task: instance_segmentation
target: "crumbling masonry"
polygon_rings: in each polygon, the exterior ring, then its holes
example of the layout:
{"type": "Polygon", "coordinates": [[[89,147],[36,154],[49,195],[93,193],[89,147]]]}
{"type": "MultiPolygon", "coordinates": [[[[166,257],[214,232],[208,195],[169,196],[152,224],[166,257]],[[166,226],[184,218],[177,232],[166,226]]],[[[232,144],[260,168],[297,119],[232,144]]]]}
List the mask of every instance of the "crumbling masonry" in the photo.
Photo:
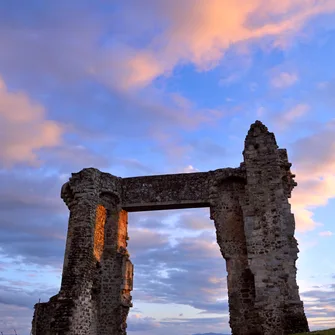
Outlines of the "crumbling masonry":
{"type": "Polygon", "coordinates": [[[233,335],[282,335],[308,331],[308,325],[296,282],[297,241],[294,237],[295,222],[288,199],[295,184],[285,149],[278,149],[274,135],[261,122],[257,121],[251,126],[245,141],[244,161],[239,168],[226,168],[208,172],[121,178],[89,168],[74,174],[62,188],[61,196],[70,211],[66,248],[60,292],[45,303],[36,303],[32,329],[33,335],[126,335],[126,321],[129,309],[132,305],[130,293],[132,289],[133,269],[127,250],[127,212],[170,209],[208,207],[216,229],[218,243],[223,257],[226,261],[230,320],[233,335]]]}

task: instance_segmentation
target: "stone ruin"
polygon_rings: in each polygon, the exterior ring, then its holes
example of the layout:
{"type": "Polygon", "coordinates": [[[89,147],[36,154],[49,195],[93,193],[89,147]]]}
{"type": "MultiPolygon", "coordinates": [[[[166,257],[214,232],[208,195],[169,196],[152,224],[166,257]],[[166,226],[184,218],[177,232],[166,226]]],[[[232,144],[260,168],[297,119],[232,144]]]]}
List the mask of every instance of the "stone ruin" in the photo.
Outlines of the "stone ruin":
{"type": "Polygon", "coordinates": [[[295,184],[291,173],[286,150],[278,148],[274,135],[259,120],[251,125],[245,141],[244,162],[237,168],[224,168],[206,172],[148,176],[129,178],[120,178],[93,168],[88,168],[73,174],[69,181],[62,186],[61,195],[70,212],[61,286],[59,293],[50,298],[49,302],[36,304],[32,326],[32,335],[126,335],[126,320],[132,301],[133,268],[127,249],[128,212],[174,209],[209,207],[211,218],[214,222],[219,246],[223,257],[226,261],[230,324],[233,335],[283,335],[309,331],[308,325],[296,280],[297,241],[294,236],[295,222],[288,199],[295,184]]]}

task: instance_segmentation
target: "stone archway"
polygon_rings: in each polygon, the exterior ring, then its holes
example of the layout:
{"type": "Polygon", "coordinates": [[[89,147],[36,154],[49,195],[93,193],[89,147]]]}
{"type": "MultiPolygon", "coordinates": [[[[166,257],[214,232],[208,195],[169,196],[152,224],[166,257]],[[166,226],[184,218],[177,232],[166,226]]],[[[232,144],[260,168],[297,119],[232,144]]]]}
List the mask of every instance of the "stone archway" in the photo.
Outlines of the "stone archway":
{"type": "Polygon", "coordinates": [[[86,169],[74,174],[62,189],[61,195],[69,209],[70,213],[61,287],[60,292],[46,303],[36,303],[33,324],[33,335],[126,335],[126,321],[131,302],[133,267],[127,251],[127,212],[166,209],[208,207],[215,224],[218,244],[227,265],[230,324],[234,335],[282,335],[309,330],[296,282],[297,243],[294,237],[295,222],[288,200],[295,185],[285,149],[278,149],[274,136],[261,122],[257,121],[251,126],[245,141],[244,162],[237,168],[227,168],[206,172],[126,178],[119,178],[92,168],[86,169]]]}

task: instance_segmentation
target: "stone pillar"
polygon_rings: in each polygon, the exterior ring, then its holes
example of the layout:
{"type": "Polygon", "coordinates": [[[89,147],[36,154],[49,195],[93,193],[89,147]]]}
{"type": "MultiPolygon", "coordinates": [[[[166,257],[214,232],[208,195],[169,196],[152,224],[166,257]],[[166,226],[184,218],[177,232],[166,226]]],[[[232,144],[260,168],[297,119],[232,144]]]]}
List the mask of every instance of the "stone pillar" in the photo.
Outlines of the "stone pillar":
{"type": "Polygon", "coordinates": [[[128,238],[127,227],[128,223],[127,218],[127,212],[121,209],[120,204],[120,199],[111,194],[105,193],[102,198],[107,210],[107,219],[105,227],[105,241],[103,251],[99,263],[97,263],[98,270],[97,274],[98,278],[97,282],[98,284],[94,292],[97,297],[98,305],[98,335],[125,335],[127,326],[126,321],[130,307],[132,307],[130,291],[132,290],[133,274],[133,265],[129,259],[129,255],[126,248],[128,238]]]}
{"type": "Polygon", "coordinates": [[[244,231],[243,215],[240,203],[240,199],[244,194],[245,181],[237,179],[235,180],[228,178],[221,181],[217,176],[211,189],[212,193],[211,210],[211,219],[214,219],[216,229],[217,239],[222,255],[226,261],[226,266],[228,274],[227,279],[228,295],[230,319],[230,326],[234,335],[256,335],[261,334],[259,326],[258,314],[254,309],[255,292],[254,281],[254,277],[248,266],[248,262],[246,242],[244,231]]]}
{"type": "Polygon", "coordinates": [[[33,323],[33,335],[56,335],[60,334],[65,335],[70,335],[74,334],[81,335],[96,334],[96,329],[95,302],[91,299],[91,294],[95,273],[96,261],[93,253],[94,245],[94,233],[96,225],[96,220],[99,215],[99,205],[100,171],[93,169],[85,169],[77,173],[72,175],[69,181],[63,185],[61,193],[62,198],[68,207],[70,212],[61,286],[60,292],[46,303],[35,305],[35,313],[33,323]]]}
{"type": "Polygon", "coordinates": [[[308,326],[296,282],[296,269],[295,264],[298,252],[297,243],[294,237],[295,223],[288,200],[291,190],[295,185],[286,154],[283,150],[279,150],[273,133],[268,132],[267,128],[257,120],[251,127],[245,141],[244,159],[247,179],[245,202],[242,207],[244,218],[245,233],[249,267],[254,276],[255,286],[255,307],[259,315],[262,328],[261,334],[270,335],[283,335],[308,331],[308,326]]]}
{"type": "Polygon", "coordinates": [[[69,182],[63,185],[61,196],[69,208],[70,212],[61,286],[60,292],[46,303],[36,304],[32,330],[33,335],[102,335],[106,334],[121,335],[126,334],[126,319],[131,302],[132,277],[133,273],[132,266],[126,249],[127,229],[127,213],[120,208],[122,188],[121,179],[91,168],[72,175],[69,182]]]}

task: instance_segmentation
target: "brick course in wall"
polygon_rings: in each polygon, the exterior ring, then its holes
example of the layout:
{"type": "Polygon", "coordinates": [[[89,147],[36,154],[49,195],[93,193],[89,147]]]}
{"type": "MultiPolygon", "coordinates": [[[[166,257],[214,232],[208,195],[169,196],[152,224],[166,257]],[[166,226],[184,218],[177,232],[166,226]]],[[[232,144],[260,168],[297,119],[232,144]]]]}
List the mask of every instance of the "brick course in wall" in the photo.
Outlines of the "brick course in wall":
{"type": "Polygon", "coordinates": [[[308,331],[308,325],[296,282],[297,243],[294,237],[295,222],[288,199],[295,184],[285,149],[279,149],[274,136],[259,120],[251,126],[245,141],[244,162],[237,168],[227,168],[206,172],[125,178],[121,178],[89,168],[73,174],[69,181],[62,186],[61,196],[70,211],[66,246],[60,292],[46,303],[36,304],[32,327],[32,335],[126,335],[126,320],[132,300],[133,267],[127,249],[127,212],[138,211],[206,207],[210,207],[210,217],[214,220],[218,243],[223,257],[226,261],[230,320],[233,335],[280,335],[308,331]]]}

